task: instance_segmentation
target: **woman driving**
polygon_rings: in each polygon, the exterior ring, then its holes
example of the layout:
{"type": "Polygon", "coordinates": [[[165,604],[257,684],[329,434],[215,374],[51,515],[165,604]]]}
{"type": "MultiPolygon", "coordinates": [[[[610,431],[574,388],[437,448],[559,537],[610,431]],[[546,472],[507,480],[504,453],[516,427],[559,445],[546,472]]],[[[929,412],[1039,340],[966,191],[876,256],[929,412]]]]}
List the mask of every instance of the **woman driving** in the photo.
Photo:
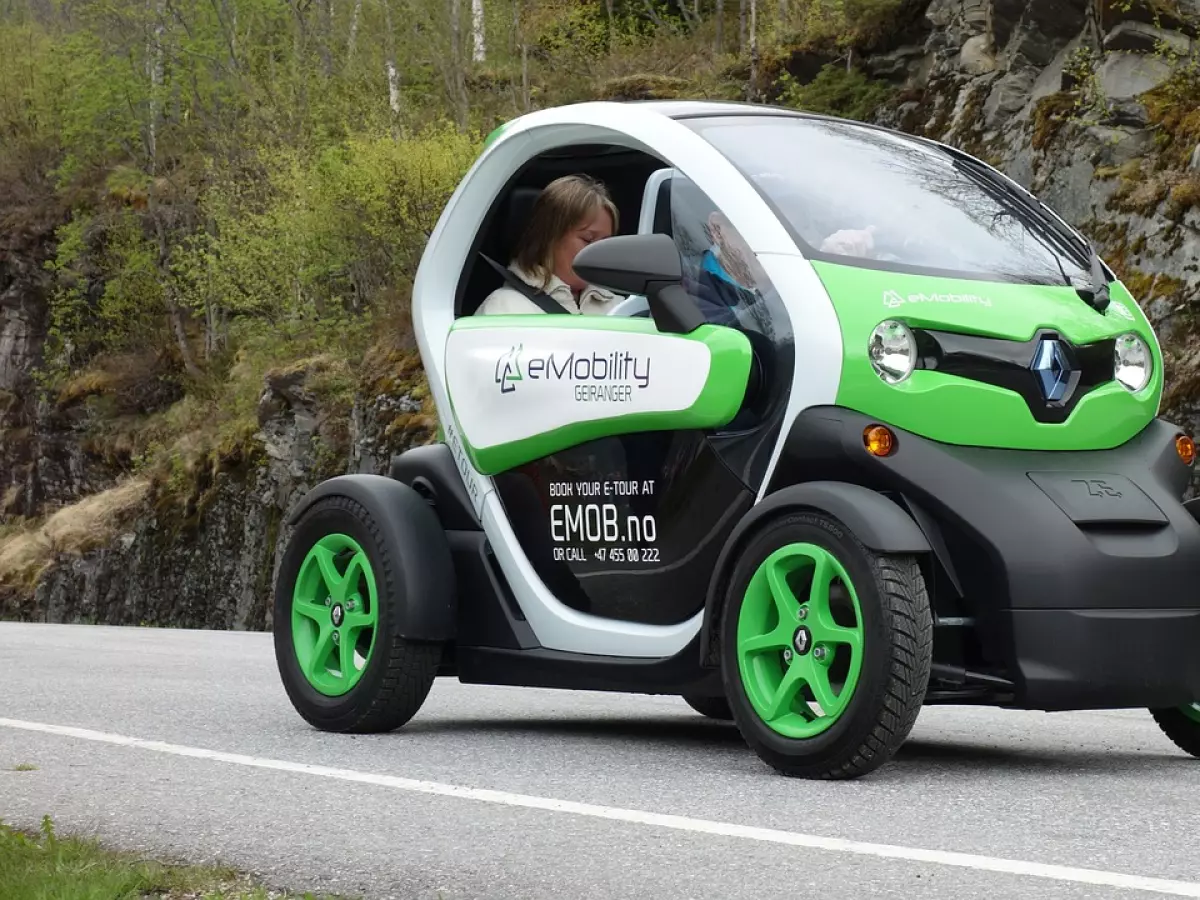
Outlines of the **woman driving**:
{"type": "MultiPolygon", "coordinates": [[[[624,298],[582,281],[572,268],[574,257],[586,244],[614,235],[619,225],[617,209],[606,189],[599,181],[583,175],[567,175],[554,180],[539,194],[519,243],[519,249],[507,268],[530,287],[543,291],[571,314],[604,315],[624,298]]],[[[492,292],[477,310],[476,315],[537,313],[542,310],[516,288],[505,285],[492,292]]]]}

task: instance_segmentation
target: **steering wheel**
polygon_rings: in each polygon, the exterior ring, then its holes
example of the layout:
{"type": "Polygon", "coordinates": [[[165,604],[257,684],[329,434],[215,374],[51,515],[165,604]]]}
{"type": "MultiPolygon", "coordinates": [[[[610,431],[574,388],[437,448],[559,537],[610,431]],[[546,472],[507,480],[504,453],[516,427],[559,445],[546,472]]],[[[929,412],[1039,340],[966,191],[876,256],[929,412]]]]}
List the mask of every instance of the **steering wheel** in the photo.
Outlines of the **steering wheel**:
{"type": "Polygon", "coordinates": [[[608,313],[609,316],[640,317],[650,317],[650,312],[647,298],[643,295],[630,295],[611,309],[608,313]]]}

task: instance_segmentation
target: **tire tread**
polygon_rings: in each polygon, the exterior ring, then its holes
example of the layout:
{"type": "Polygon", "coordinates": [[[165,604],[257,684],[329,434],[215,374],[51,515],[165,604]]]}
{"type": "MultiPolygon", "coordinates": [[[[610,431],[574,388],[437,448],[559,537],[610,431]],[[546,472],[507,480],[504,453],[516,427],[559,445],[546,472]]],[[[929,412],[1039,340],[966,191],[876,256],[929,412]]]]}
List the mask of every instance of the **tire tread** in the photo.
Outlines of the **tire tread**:
{"type": "MultiPolygon", "coordinates": [[[[380,733],[396,730],[414,717],[425,701],[433,685],[443,652],[442,644],[414,642],[381,630],[376,633],[374,654],[384,652],[383,673],[376,690],[350,713],[332,717],[311,715],[303,705],[292,699],[301,715],[311,724],[323,730],[344,733],[380,733]]],[[[372,555],[371,561],[381,606],[394,602],[398,581],[396,552],[389,550],[382,530],[364,506],[349,497],[331,496],[318,501],[306,514],[306,519],[327,510],[337,510],[352,516],[368,533],[371,543],[382,551],[372,555]]]]}
{"type": "Polygon", "coordinates": [[[857,778],[874,771],[889,760],[908,737],[922,709],[930,675],[933,639],[933,625],[928,594],[918,561],[915,557],[878,554],[867,548],[844,526],[822,515],[804,512],[787,516],[782,523],[804,524],[835,533],[849,541],[867,564],[879,592],[890,635],[888,680],[880,703],[880,712],[874,725],[856,745],[847,745],[830,758],[790,762],[776,753],[762,754],[772,767],[785,776],[819,780],[837,780],[857,778]]]}
{"type": "Polygon", "coordinates": [[[1194,757],[1200,758],[1200,724],[1186,716],[1180,709],[1150,709],[1151,715],[1165,735],[1182,751],[1194,757]]]}

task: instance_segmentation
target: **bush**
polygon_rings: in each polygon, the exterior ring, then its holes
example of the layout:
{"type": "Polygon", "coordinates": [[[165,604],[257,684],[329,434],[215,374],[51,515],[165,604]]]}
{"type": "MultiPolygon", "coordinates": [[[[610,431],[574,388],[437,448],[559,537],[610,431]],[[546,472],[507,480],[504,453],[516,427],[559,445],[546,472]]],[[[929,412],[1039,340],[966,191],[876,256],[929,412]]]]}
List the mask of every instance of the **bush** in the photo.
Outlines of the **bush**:
{"type": "Polygon", "coordinates": [[[857,70],[849,70],[838,64],[825,65],[812,82],[802,85],[786,73],[780,79],[780,103],[813,113],[832,115],[866,122],[880,106],[890,98],[893,89],[888,85],[872,79],[857,70]]]}

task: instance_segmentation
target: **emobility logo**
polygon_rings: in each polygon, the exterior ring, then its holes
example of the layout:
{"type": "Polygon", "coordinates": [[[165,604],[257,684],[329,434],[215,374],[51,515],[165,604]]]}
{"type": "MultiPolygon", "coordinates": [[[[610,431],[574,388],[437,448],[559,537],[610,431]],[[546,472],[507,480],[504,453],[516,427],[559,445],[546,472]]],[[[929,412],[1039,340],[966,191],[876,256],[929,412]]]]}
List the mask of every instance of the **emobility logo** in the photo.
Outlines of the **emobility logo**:
{"type": "Polygon", "coordinates": [[[515,383],[523,379],[520,366],[520,353],[524,344],[513,346],[507,353],[502,354],[497,361],[495,379],[500,388],[501,393],[507,393],[515,391],[515,383]]]}
{"type": "Polygon", "coordinates": [[[548,380],[586,382],[635,382],[639,388],[648,388],[650,381],[650,358],[636,356],[626,351],[614,351],[606,353],[577,354],[573,352],[563,357],[553,352],[544,356],[526,356],[522,367],[523,345],[517,345],[501,355],[496,362],[495,380],[503,394],[516,391],[516,382],[527,380],[548,380]]]}
{"type": "Polygon", "coordinates": [[[906,304],[935,303],[974,304],[991,307],[992,303],[990,298],[974,294],[936,293],[929,294],[922,292],[904,295],[894,290],[888,290],[883,293],[883,303],[886,307],[894,309],[906,304]]]}

